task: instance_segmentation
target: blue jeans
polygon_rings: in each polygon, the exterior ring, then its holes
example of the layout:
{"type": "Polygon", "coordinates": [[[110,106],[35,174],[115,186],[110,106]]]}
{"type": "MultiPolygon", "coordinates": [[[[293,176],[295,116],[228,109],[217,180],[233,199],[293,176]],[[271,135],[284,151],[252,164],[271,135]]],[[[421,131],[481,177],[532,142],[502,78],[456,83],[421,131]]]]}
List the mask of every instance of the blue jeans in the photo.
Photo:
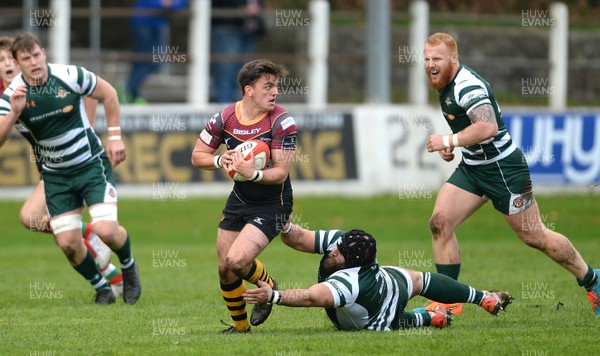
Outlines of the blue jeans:
{"type": "Polygon", "coordinates": [[[162,27],[148,26],[146,25],[136,24],[131,26],[133,38],[133,51],[136,56],[147,55],[147,60],[134,60],[126,86],[127,93],[133,98],[139,97],[140,88],[147,76],[156,71],[159,67],[159,63],[153,63],[152,58],[153,50],[157,48],[164,50],[165,42],[162,27]]]}
{"type": "MultiPolygon", "coordinates": [[[[211,73],[213,84],[213,101],[220,103],[231,103],[240,99],[242,92],[237,79],[238,74],[244,63],[242,62],[218,61],[211,64],[211,73]]],[[[229,55],[254,53],[256,44],[256,35],[245,33],[237,27],[231,26],[214,26],[211,31],[211,52],[214,54],[227,54],[229,55]]]]}

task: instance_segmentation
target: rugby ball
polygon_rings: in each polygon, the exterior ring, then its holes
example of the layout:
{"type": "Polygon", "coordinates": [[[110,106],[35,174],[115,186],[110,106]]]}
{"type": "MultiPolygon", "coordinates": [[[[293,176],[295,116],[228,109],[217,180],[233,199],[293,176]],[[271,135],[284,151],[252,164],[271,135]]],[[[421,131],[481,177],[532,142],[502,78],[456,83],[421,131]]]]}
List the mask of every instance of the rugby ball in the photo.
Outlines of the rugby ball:
{"type": "MultiPolygon", "coordinates": [[[[258,140],[250,140],[242,143],[235,147],[235,149],[241,152],[244,159],[247,160],[252,160],[252,152],[254,155],[254,159],[255,169],[259,170],[263,170],[267,165],[270,159],[270,151],[269,147],[265,142],[258,140]]],[[[228,171],[229,176],[236,181],[245,181],[248,179],[243,176],[235,171],[234,169],[226,167],[228,171]]]]}

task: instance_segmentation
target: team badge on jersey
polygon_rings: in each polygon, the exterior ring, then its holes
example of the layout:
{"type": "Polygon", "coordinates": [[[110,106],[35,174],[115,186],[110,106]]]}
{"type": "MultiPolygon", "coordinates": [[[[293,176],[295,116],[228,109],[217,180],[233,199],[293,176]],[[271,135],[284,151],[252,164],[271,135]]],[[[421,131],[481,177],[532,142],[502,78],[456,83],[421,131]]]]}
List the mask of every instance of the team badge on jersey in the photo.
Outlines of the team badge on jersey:
{"type": "Polygon", "coordinates": [[[523,205],[523,199],[520,197],[519,197],[513,200],[513,206],[516,208],[521,208],[523,205]]]}
{"type": "Polygon", "coordinates": [[[105,189],[104,199],[103,202],[105,203],[116,202],[117,200],[117,192],[115,187],[111,184],[107,182],[105,189]]]}
{"type": "Polygon", "coordinates": [[[63,99],[67,96],[68,92],[62,88],[59,88],[55,97],[58,98],[63,99]]]}

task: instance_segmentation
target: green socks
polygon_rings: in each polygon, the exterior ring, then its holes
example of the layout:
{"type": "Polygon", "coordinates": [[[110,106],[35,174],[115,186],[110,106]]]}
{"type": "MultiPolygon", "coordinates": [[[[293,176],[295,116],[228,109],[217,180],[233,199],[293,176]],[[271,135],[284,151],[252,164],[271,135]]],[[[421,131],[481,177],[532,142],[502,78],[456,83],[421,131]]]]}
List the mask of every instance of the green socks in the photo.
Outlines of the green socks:
{"type": "Polygon", "coordinates": [[[98,270],[96,263],[92,255],[88,249],[85,259],[78,265],[73,268],[84,277],[95,289],[99,289],[104,287],[108,287],[107,281],[98,270]]]}
{"type": "Polygon", "coordinates": [[[457,280],[460,273],[461,264],[460,263],[456,264],[437,264],[436,262],[435,266],[438,273],[448,276],[453,279],[457,280]]]}
{"type": "Polygon", "coordinates": [[[408,312],[404,312],[399,318],[399,329],[405,329],[409,328],[427,326],[431,325],[431,316],[428,312],[418,313],[408,312]]]}
{"type": "Polygon", "coordinates": [[[133,264],[134,260],[133,261],[130,243],[130,238],[128,234],[125,242],[123,246],[117,250],[113,250],[118,257],[122,268],[125,269],[129,267],[133,264]]]}
{"type": "Polygon", "coordinates": [[[587,291],[591,290],[593,286],[597,283],[598,278],[594,272],[594,271],[591,266],[588,265],[588,270],[585,276],[582,280],[577,280],[579,286],[580,286],[584,287],[587,291]]]}
{"type": "Polygon", "coordinates": [[[423,272],[423,288],[420,294],[425,297],[442,303],[456,303],[465,302],[479,304],[483,298],[484,292],[457,281],[445,275],[439,273],[423,272]]]}

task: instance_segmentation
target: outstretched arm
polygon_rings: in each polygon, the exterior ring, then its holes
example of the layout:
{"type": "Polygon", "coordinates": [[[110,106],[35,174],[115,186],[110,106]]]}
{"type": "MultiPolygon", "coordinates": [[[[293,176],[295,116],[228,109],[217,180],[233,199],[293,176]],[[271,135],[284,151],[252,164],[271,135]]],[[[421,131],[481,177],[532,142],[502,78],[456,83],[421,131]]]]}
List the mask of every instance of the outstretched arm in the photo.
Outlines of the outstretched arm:
{"type": "Polygon", "coordinates": [[[316,253],[315,248],[315,231],[305,229],[298,225],[289,222],[284,228],[282,232],[280,233],[280,237],[283,243],[296,250],[303,252],[312,253],[316,253]]]}
{"type": "Polygon", "coordinates": [[[245,301],[250,304],[261,304],[272,303],[292,307],[316,307],[331,308],[333,305],[333,296],[329,288],[322,283],[316,284],[307,289],[292,289],[281,291],[272,290],[268,284],[259,280],[258,283],[259,288],[246,290],[243,295],[245,301]]]}

